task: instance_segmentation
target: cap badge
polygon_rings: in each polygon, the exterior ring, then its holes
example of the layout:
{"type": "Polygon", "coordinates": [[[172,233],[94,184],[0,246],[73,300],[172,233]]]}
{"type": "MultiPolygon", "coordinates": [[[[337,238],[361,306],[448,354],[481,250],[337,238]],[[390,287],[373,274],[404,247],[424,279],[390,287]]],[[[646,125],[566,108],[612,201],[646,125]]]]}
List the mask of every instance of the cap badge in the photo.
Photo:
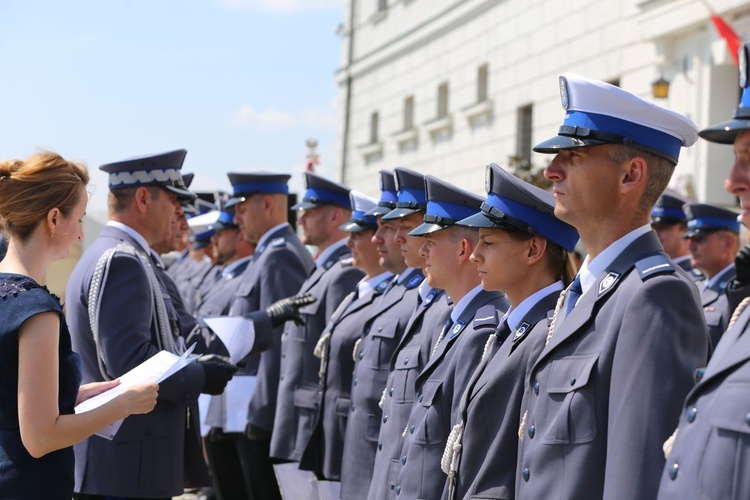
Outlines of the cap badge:
{"type": "Polygon", "coordinates": [[[564,76],[559,76],[559,84],[561,101],[562,109],[567,110],[569,106],[569,98],[567,85],[567,81],[564,76]]]}

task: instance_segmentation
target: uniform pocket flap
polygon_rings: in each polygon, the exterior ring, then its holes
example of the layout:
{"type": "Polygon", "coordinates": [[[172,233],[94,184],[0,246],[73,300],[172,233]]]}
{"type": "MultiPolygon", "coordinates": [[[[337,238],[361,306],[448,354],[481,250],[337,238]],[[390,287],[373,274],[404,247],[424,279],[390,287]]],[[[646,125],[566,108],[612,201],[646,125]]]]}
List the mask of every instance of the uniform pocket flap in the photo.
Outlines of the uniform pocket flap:
{"type": "Polygon", "coordinates": [[[712,426],[722,429],[744,434],[750,434],[750,399],[747,398],[750,393],[750,384],[742,383],[744,384],[737,383],[727,385],[721,388],[719,393],[715,399],[715,403],[711,409],[711,415],[709,420],[712,426]]]}
{"type": "Polygon", "coordinates": [[[433,380],[427,380],[424,385],[421,393],[418,398],[422,405],[427,407],[432,406],[435,398],[438,393],[440,388],[442,384],[442,380],[431,379],[433,380]]]}
{"type": "Polygon", "coordinates": [[[314,302],[298,309],[301,314],[310,315],[315,315],[320,307],[321,302],[320,298],[314,302]]]}
{"type": "Polygon", "coordinates": [[[419,364],[421,346],[415,345],[403,349],[398,353],[394,368],[396,370],[406,370],[418,368],[419,364]]]}
{"type": "Polygon", "coordinates": [[[398,322],[394,321],[390,323],[381,323],[377,321],[371,326],[369,334],[375,337],[388,338],[394,338],[398,329],[398,322]]]}
{"type": "Polygon", "coordinates": [[[704,314],[706,322],[708,326],[720,326],[722,319],[722,312],[715,310],[708,310],[704,309],[704,314]]]}
{"type": "Polygon", "coordinates": [[[553,361],[550,372],[550,378],[548,388],[548,393],[566,393],[574,391],[588,384],[590,376],[600,354],[597,353],[592,355],[575,355],[553,361]]]}
{"type": "Polygon", "coordinates": [[[350,398],[337,398],[336,403],[336,414],[340,416],[348,416],[349,411],[351,404],[350,398]]]}
{"type": "Polygon", "coordinates": [[[293,400],[294,407],[312,409],[318,409],[320,402],[320,395],[317,389],[306,387],[298,387],[294,389],[293,400]]]}

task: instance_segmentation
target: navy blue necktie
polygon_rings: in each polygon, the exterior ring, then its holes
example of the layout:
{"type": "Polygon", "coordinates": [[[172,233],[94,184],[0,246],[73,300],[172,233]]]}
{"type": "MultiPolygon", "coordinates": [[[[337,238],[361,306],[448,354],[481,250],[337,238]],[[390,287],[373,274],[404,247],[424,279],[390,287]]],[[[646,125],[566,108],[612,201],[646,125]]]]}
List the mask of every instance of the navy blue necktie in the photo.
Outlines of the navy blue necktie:
{"type": "Polygon", "coordinates": [[[583,293],[580,280],[580,275],[577,275],[571,285],[568,291],[566,314],[566,318],[568,316],[583,293]]]}

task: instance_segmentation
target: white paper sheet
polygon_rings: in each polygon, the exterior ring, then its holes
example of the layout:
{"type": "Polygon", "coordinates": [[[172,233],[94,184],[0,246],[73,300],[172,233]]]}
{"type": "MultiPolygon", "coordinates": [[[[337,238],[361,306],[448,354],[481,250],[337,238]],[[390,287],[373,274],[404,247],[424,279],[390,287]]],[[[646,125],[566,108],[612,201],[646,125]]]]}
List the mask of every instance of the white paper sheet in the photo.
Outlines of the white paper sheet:
{"type": "MultiPolygon", "coordinates": [[[[159,383],[186,366],[198,358],[190,356],[195,347],[194,343],[181,357],[164,350],[158,353],[120,377],[120,384],[109,390],[85,401],[74,408],[75,413],[83,413],[102,406],[121,394],[134,385],[151,382],[159,383]]],[[[122,418],[100,430],[96,434],[107,439],[113,439],[123,422],[122,418]]]]}
{"type": "Polygon", "coordinates": [[[205,322],[208,326],[220,339],[227,349],[230,355],[231,362],[235,364],[239,362],[249,354],[253,346],[255,338],[254,326],[253,322],[242,317],[218,316],[220,317],[204,318],[205,322]]]}

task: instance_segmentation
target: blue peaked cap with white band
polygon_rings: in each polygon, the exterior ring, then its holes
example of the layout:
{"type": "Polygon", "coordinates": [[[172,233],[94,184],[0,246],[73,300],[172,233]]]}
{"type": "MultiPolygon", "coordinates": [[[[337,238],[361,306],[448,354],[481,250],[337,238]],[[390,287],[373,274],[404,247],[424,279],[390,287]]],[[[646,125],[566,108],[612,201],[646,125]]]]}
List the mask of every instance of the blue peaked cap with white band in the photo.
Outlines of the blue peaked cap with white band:
{"type": "Polygon", "coordinates": [[[695,143],[698,137],[696,125],[687,117],[649,102],[616,86],[604,82],[588,79],[570,72],[559,77],[559,83],[562,106],[566,111],[563,125],[559,128],[557,136],[536,145],[533,150],[539,153],[555,154],[564,149],[610,144],[621,144],[646,151],[666,159],[673,164],[677,163],[681,147],[688,147],[695,143]]]}
{"type": "Polygon", "coordinates": [[[454,226],[461,220],[478,213],[482,204],[483,198],[445,182],[431,175],[426,175],[425,180],[425,186],[427,198],[427,207],[422,224],[418,226],[408,234],[412,236],[422,236],[454,226]]]}
{"type": "Polygon", "coordinates": [[[249,197],[256,194],[289,194],[288,182],[291,176],[287,174],[281,174],[269,172],[252,172],[250,173],[227,173],[228,177],[233,188],[233,196],[225,203],[224,209],[245,201],[249,197]]]}
{"type": "Polygon", "coordinates": [[[721,230],[725,230],[739,233],[740,227],[740,223],[738,220],[739,213],[715,205],[696,203],[687,203],[682,207],[688,218],[687,226],[688,230],[683,238],[689,238],[721,230]]]}
{"type": "Polygon", "coordinates": [[[351,209],[349,194],[349,188],[340,184],[331,181],[311,172],[304,172],[304,181],[306,189],[303,196],[303,200],[291,207],[292,210],[309,209],[324,205],[333,205],[348,209],[351,209]]]}
{"type": "Polygon", "coordinates": [[[394,174],[387,170],[379,170],[381,196],[376,206],[367,212],[366,215],[379,217],[384,215],[396,208],[397,200],[398,198],[394,174]]]}
{"type": "Polygon", "coordinates": [[[352,189],[349,194],[350,198],[350,202],[353,209],[350,220],[338,227],[343,231],[353,233],[359,232],[370,229],[373,230],[377,229],[377,216],[367,214],[376,206],[376,200],[359,191],[352,189]]]}
{"type": "Polygon", "coordinates": [[[140,156],[106,164],[99,167],[103,171],[109,174],[108,184],[110,191],[118,189],[145,186],[161,186],[173,193],[180,199],[195,199],[195,194],[189,191],[184,183],[181,170],[187,151],[183,149],[152,155],[140,156]]]}
{"type": "Polygon", "coordinates": [[[742,94],[739,105],[734,112],[733,119],[704,129],[699,132],[700,137],[710,142],[725,144],[732,144],[739,133],[745,130],[750,130],[750,42],[746,42],[738,49],[739,61],[739,85],[742,90],[742,94]]]}
{"type": "Polygon", "coordinates": [[[651,220],[652,224],[660,224],[673,225],[687,222],[687,217],[683,210],[683,206],[688,200],[664,192],[659,198],[652,208],[651,213],[651,220]]]}
{"type": "Polygon", "coordinates": [[[555,201],[552,194],[520,179],[496,164],[492,163],[486,167],[485,187],[488,194],[487,199],[481,204],[481,212],[458,222],[462,226],[481,228],[516,229],[532,235],[539,235],[572,253],[579,238],[575,228],[557,218],[554,214],[555,201]]]}
{"type": "Polygon", "coordinates": [[[396,167],[394,170],[397,192],[397,199],[396,208],[383,216],[383,220],[395,220],[420,211],[424,211],[427,206],[427,202],[424,181],[424,175],[412,170],[402,167],[396,167]]]}

